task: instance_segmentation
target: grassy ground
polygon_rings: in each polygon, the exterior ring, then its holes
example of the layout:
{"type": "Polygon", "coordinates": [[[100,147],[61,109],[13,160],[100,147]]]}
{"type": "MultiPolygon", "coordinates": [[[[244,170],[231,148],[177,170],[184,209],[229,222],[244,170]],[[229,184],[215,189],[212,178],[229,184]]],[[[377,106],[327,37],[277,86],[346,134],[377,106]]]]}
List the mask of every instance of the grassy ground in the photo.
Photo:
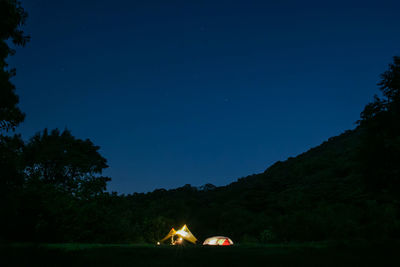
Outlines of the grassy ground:
{"type": "Polygon", "coordinates": [[[44,244],[40,245],[24,244],[2,245],[0,249],[0,266],[305,266],[309,267],[316,266],[400,266],[398,243],[367,245],[341,243],[331,244],[311,244],[269,245],[238,245],[230,247],[174,246],[132,245],[76,244],[44,244]]]}

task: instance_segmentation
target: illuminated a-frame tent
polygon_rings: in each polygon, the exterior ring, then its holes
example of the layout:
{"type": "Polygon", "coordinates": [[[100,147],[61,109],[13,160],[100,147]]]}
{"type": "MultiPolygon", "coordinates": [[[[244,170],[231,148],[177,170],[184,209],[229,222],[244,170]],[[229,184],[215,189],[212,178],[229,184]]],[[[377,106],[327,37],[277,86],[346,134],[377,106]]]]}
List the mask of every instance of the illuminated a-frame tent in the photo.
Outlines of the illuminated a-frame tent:
{"type": "Polygon", "coordinates": [[[182,243],[183,240],[185,240],[194,244],[195,244],[197,240],[185,224],[182,228],[177,231],[173,228],[170,231],[160,242],[162,242],[170,238],[171,238],[171,244],[178,244],[182,243]]]}

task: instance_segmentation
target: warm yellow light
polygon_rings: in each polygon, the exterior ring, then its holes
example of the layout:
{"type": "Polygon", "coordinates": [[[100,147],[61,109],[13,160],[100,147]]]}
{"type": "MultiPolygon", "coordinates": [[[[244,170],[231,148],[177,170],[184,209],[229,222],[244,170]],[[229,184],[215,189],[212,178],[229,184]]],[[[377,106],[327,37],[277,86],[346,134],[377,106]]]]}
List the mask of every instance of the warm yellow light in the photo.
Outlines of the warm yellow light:
{"type": "Polygon", "coordinates": [[[161,241],[161,242],[170,238],[171,238],[171,243],[172,245],[176,243],[182,243],[184,238],[185,240],[195,244],[197,240],[189,230],[187,226],[185,224],[182,228],[177,231],[173,228],[170,231],[161,241]],[[178,239],[174,240],[175,235],[176,236],[179,237],[178,239]]]}
{"type": "Polygon", "coordinates": [[[157,245],[160,245],[160,242],[157,242],[157,245]]]}
{"type": "Polygon", "coordinates": [[[188,233],[183,230],[180,230],[176,232],[176,234],[186,237],[190,236],[189,235],[188,233]]]}

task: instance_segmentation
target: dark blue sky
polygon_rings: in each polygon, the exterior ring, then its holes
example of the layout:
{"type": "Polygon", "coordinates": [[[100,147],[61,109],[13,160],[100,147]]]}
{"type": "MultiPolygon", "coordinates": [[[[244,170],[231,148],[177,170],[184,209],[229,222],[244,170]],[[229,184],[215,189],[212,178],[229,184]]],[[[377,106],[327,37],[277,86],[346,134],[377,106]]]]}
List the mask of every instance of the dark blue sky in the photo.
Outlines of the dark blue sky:
{"type": "Polygon", "coordinates": [[[20,108],[27,113],[26,121],[17,129],[26,139],[44,128],[68,128],[79,138],[90,138],[100,149],[110,165],[105,174],[113,177],[108,189],[122,193],[151,191],[157,188],[173,188],[189,183],[196,186],[208,183],[224,185],[246,175],[261,172],[276,161],[301,153],[331,137],[352,128],[365,104],[378,92],[376,83],[394,55],[400,55],[400,1],[183,1],[23,0],[22,4],[30,15],[24,30],[32,36],[31,42],[8,61],[17,69],[17,76],[13,79],[20,97],[20,108]]]}

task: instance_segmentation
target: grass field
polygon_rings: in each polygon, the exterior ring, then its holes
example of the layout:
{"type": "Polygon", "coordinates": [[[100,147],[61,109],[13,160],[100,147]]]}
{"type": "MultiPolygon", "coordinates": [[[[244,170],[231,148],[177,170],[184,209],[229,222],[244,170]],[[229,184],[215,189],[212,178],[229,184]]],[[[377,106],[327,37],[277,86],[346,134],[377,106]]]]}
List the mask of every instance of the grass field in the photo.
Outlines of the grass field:
{"type": "Polygon", "coordinates": [[[91,244],[43,244],[39,245],[23,244],[2,245],[0,255],[0,266],[309,266],[400,266],[399,247],[397,242],[370,245],[340,243],[330,244],[297,244],[275,245],[238,245],[231,247],[173,246],[131,245],[91,244]]]}

